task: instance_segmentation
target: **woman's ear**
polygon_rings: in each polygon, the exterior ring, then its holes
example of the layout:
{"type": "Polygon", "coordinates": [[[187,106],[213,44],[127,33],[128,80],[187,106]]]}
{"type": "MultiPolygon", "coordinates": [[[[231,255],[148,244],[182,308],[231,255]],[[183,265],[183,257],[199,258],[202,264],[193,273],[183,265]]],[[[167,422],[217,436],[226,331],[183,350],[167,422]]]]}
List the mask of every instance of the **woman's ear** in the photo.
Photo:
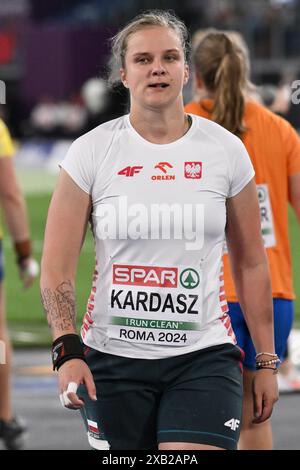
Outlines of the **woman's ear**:
{"type": "Polygon", "coordinates": [[[186,85],[189,79],[190,73],[189,67],[186,63],[184,73],[184,85],[186,85]]]}
{"type": "Polygon", "coordinates": [[[120,68],[120,70],[119,71],[121,80],[124,86],[124,87],[128,88],[128,86],[126,78],[126,73],[124,68],[120,68]]]}

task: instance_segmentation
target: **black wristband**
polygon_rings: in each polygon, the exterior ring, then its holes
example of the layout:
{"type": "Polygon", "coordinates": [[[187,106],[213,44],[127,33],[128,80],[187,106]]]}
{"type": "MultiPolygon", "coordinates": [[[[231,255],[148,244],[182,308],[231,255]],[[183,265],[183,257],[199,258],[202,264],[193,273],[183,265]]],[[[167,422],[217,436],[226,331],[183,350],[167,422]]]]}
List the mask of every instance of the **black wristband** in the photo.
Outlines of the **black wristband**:
{"type": "Polygon", "coordinates": [[[53,342],[52,347],[52,354],[53,370],[57,370],[67,361],[73,359],[80,359],[85,361],[83,346],[79,337],[77,334],[67,334],[58,338],[53,342]]]}
{"type": "Polygon", "coordinates": [[[267,370],[271,370],[275,371],[273,373],[273,375],[278,373],[278,368],[276,367],[269,367],[261,366],[257,366],[256,368],[257,372],[259,370],[269,369],[267,370]]]}
{"type": "Polygon", "coordinates": [[[22,264],[23,261],[31,256],[32,250],[31,245],[31,241],[29,239],[19,242],[15,242],[14,245],[15,250],[17,257],[17,262],[19,265],[22,264]]]}

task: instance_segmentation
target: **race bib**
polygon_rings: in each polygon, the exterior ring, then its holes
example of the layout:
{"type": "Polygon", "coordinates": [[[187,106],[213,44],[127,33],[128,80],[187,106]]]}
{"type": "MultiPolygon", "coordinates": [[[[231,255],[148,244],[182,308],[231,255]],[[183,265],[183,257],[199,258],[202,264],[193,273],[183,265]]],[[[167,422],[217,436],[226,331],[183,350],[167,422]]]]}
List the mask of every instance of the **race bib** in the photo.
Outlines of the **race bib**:
{"type": "Polygon", "coordinates": [[[112,264],[108,311],[110,315],[108,333],[110,338],[137,343],[164,345],[177,347],[190,345],[197,341],[202,317],[203,291],[202,287],[203,283],[201,268],[193,266],[150,266],[145,264],[133,265],[121,264],[112,264]]]}
{"type": "Polygon", "coordinates": [[[264,242],[266,248],[274,247],[276,245],[275,232],[273,221],[272,209],[271,206],[268,188],[267,184],[261,184],[257,186],[257,191],[260,209],[261,219],[261,226],[262,234],[264,242]]]}
{"type": "MultiPolygon", "coordinates": [[[[261,220],[261,231],[264,242],[266,248],[274,247],[276,245],[275,232],[275,228],[274,228],[272,211],[269,194],[268,188],[267,184],[259,184],[261,185],[256,185],[259,203],[261,220]]],[[[224,241],[223,254],[227,254],[228,250],[226,241],[224,241]]]]}

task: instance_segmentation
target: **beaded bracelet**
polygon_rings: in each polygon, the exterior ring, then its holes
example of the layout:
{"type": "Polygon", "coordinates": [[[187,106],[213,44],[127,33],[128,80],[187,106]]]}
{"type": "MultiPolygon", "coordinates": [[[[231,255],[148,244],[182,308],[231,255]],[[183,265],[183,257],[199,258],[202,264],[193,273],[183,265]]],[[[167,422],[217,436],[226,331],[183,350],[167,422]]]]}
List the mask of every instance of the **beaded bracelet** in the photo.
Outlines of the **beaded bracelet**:
{"type": "Polygon", "coordinates": [[[261,353],[256,354],[255,359],[256,359],[260,356],[265,355],[270,356],[276,358],[278,358],[278,355],[276,353],[260,352],[261,353]]]}
{"type": "Polygon", "coordinates": [[[256,367],[256,370],[261,370],[266,369],[275,371],[273,373],[273,375],[274,375],[278,373],[278,368],[276,367],[265,367],[259,366],[261,367],[256,367]]]}
{"type": "Polygon", "coordinates": [[[278,357],[278,359],[274,359],[267,361],[258,361],[256,362],[256,366],[265,366],[272,365],[272,364],[276,365],[276,364],[281,362],[278,357]]]}

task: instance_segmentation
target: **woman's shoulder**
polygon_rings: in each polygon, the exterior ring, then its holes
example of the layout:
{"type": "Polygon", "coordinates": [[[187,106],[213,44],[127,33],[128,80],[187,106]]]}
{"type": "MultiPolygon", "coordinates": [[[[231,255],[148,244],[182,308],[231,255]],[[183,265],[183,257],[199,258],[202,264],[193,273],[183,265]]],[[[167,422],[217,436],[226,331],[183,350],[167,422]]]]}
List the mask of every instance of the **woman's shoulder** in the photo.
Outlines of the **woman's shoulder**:
{"type": "Polygon", "coordinates": [[[200,139],[204,136],[208,139],[216,142],[224,147],[233,147],[241,145],[241,140],[236,136],[222,126],[211,120],[204,117],[193,115],[193,119],[195,123],[197,129],[198,135],[200,139]]]}
{"type": "Polygon", "coordinates": [[[100,165],[102,161],[106,158],[107,154],[113,143],[126,127],[126,116],[122,116],[118,118],[101,124],[73,141],[66,155],[64,162],[69,161],[72,165],[76,161],[79,165],[90,166],[91,168],[95,168],[100,165]]]}
{"type": "Polygon", "coordinates": [[[86,145],[87,144],[99,143],[100,145],[104,143],[104,140],[110,140],[116,133],[121,132],[126,128],[126,116],[121,116],[117,118],[109,121],[108,121],[97,126],[91,130],[87,132],[78,138],[77,138],[75,142],[86,145]]]}

